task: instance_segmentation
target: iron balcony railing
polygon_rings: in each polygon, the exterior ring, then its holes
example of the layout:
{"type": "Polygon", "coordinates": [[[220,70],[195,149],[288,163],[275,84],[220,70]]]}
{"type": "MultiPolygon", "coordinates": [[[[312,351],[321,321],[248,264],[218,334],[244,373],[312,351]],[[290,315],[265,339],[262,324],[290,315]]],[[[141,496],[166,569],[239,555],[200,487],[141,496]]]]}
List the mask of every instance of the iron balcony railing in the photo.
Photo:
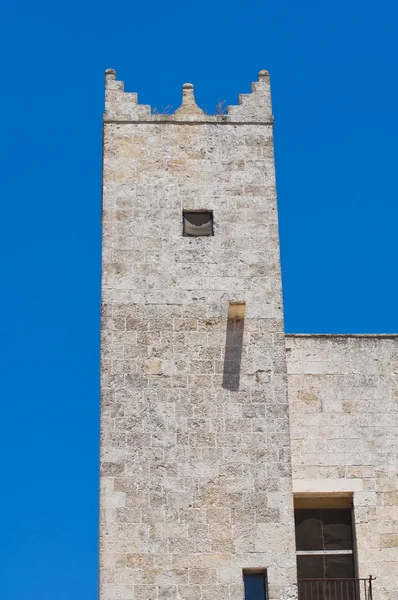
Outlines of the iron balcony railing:
{"type": "Polygon", "coordinates": [[[371,576],[367,578],[351,578],[329,579],[300,579],[298,582],[298,596],[299,600],[372,600],[372,582],[375,578],[371,576]]]}

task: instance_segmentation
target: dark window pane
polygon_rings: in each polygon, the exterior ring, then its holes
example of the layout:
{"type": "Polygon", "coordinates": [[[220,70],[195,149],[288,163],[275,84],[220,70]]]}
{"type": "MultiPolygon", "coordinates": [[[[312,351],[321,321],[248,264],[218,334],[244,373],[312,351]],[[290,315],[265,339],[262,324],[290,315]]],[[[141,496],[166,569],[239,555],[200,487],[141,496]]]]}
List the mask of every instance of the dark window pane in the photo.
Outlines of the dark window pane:
{"type": "Polygon", "coordinates": [[[299,551],[308,550],[323,550],[322,533],[321,510],[303,509],[296,509],[295,514],[296,549],[299,551]]]}
{"type": "Polygon", "coordinates": [[[213,236],[213,216],[210,211],[194,212],[184,211],[183,216],[183,234],[186,236],[213,236]]]}
{"type": "Polygon", "coordinates": [[[354,577],[354,566],[353,555],[301,555],[297,556],[298,579],[325,578],[349,578],[354,577]]]}
{"type": "Polygon", "coordinates": [[[348,550],[353,548],[351,514],[351,509],[296,509],[295,514],[296,536],[296,549],[300,551],[311,550],[348,550]]]}
{"type": "Polygon", "coordinates": [[[324,555],[297,555],[297,561],[298,579],[324,578],[324,555]]]}
{"type": "Polygon", "coordinates": [[[325,555],[325,578],[354,578],[354,566],[353,555],[349,555],[325,555]]]}
{"type": "Polygon", "coordinates": [[[266,581],[266,573],[243,573],[244,587],[244,596],[245,600],[267,600],[266,581]]]}
{"type": "Polygon", "coordinates": [[[352,539],[352,530],[351,509],[323,509],[322,512],[324,543],[324,549],[351,550],[353,546],[352,539]]]}

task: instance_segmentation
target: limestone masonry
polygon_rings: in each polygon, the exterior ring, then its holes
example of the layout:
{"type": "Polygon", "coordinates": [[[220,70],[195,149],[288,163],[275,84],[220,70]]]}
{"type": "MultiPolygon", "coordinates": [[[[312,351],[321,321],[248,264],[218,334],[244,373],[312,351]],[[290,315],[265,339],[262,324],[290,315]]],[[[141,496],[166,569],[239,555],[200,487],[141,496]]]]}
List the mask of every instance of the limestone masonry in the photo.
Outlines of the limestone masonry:
{"type": "MultiPolygon", "coordinates": [[[[374,575],[373,600],[398,600],[398,487],[397,483],[398,379],[398,337],[392,336],[284,336],[273,142],[273,127],[269,75],[262,70],[250,93],[239,96],[239,105],[228,107],[226,115],[206,115],[195,103],[193,85],[184,84],[182,106],[173,114],[152,114],[149,106],[140,105],[135,93],[125,93],[113,70],[106,71],[106,107],[103,138],[103,256],[101,350],[101,439],[100,600],[245,600],[292,600],[298,596],[303,600],[364,600],[370,582],[353,582],[347,597],[331,594],[329,582],[354,569],[350,580],[374,575]],[[297,518],[307,517],[306,526],[324,517],[346,532],[352,507],[355,547],[330,551],[325,533],[325,548],[296,551],[295,536],[301,536],[297,518]],[[326,571],[319,598],[303,596],[313,586],[306,575],[319,558],[326,571]]],[[[339,533],[331,536],[339,549],[339,533]]]]}

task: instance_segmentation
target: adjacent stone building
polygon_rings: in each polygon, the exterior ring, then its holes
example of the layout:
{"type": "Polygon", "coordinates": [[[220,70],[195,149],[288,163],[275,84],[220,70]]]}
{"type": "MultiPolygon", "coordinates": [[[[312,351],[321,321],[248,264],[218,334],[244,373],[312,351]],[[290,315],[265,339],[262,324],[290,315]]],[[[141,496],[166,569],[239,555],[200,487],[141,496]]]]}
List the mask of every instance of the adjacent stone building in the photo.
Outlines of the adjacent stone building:
{"type": "Polygon", "coordinates": [[[207,115],[196,105],[192,84],[184,84],[182,105],[174,114],[155,114],[132,93],[125,93],[113,70],[106,71],[106,107],[103,138],[103,254],[101,356],[101,457],[100,600],[289,600],[298,595],[304,600],[356,600],[369,594],[369,581],[357,581],[374,574],[373,600],[398,599],[398,488],[397,484],[398,368],[398,338],[394,336],[289,336],[284,334],[273,144],[273,123],[268,72],[262,70],[250,94],[241,95],[237,106],[229,106],[225,115],[207,115]]]}

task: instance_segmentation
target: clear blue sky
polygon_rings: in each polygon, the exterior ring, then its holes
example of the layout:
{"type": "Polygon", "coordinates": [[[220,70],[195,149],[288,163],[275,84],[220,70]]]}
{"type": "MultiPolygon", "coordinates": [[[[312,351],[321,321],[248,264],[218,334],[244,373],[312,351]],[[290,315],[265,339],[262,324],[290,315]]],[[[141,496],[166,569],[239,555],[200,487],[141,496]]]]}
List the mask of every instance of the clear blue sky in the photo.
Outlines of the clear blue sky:
{"type": "Polygon", "coordinates": [[[1,335],[2,397],[1,441],[2,467],[0,569],[0,596],[6,600],[95,600],[97,592],[97,499],[100,258],[101,118],[103,110],[103,70],[114,67],[129,91],[138,91],[140,101],[158,107],[179,104],[182,82],[194,82],[198,103],[212,110],[220,98],[235,104],[238,94],[247,92],[259,69],[270,70],[273,93],[286,326],[288,332],[398,332],[397,232],[397,156],[398,134],[396,5],[392,1],[234,0],[217,4],[213,1],[83,2],[19,1],[3,7],[0,42],[2,53],[1,133],[2,201],[0,328],[1,335]]]}

